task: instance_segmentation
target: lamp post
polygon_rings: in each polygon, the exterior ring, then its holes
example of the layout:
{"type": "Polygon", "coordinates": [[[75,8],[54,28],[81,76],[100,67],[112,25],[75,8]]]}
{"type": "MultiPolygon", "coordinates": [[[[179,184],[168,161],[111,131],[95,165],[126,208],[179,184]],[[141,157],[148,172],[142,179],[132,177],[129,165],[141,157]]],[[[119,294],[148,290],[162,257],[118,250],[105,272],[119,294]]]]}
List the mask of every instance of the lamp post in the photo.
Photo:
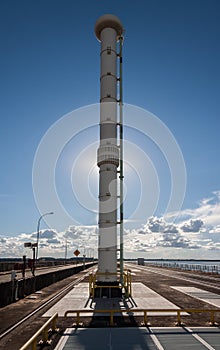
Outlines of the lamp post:
{"type": "Polygon", "coordinates": [[[35,258],[37,262],[38,256],[39,241],[40,227],[40,223],[42,218],[47,215],[51,215],[55,213],[51,212],[47,212],[49,213],[46,213],[40,216],[39,221],[38,219],[37,230],[37,245],[36,249],[37,247],[36,254],[36,258],[35,258]]]}
{"type": "Polygon", "coordinates": [[[64,264],[66,264],[67,257],[68,247],[68,243],[70,243],[69,240],[68,242],[66,238],[65,243],[65,253],[64,260],[64,264]]]}

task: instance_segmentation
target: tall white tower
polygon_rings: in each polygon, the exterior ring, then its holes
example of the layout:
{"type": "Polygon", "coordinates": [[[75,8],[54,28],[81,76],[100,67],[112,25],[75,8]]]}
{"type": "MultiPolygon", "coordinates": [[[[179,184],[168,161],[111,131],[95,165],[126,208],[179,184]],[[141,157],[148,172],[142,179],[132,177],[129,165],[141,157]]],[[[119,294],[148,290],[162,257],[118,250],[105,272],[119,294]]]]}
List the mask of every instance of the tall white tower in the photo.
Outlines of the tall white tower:
{"type": "Polygon", "coordinates": [[[119,91],[118,86],[118,63],[117,43],[123,32],[123,28],[119,19],[115,15],[106,14],[97,20],[95,26],[95,33],[97,38],[101,43],[100,60],[101,58],[100,79],[100,145],[98,149],[97,162],[99,169],[99,234],[98,261],[98,282],[104,285],[117,284],[117,235],[118,213],[117,206],[118,202],[117,185],[119,158],[118,136],[117,135],[119,91]]]}

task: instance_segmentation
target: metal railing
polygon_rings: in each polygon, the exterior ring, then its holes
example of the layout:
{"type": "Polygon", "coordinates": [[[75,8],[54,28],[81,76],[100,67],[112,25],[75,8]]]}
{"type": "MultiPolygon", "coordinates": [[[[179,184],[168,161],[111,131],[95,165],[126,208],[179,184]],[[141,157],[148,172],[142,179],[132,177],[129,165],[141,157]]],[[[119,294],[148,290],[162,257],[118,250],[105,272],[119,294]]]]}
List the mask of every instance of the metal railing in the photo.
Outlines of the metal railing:
{"type": "Polygon", "coordinates": [[[145,260],[144,263],[145,266],[159,267],[166,268],[170,268],[179,269],[187,271],[191,271],[208,273],[215,274],[220,274],[220,266],[218,265],[211,265],[207,263],[204,262],[203,264],[194,263],[190,263],[172,262],[168,262],[158,261],[154,262],[145,260]]]}
{"type": "MultiPolygon", "coordinates": [[[[177,320],[176,325],[179,326],[183,325],[181,318],[181,314],[186,313],[192,314],[195,313],[209,313],[210,315],[210,325],[214,326],[215,324],[216,326],[215,319],[215,315],[216,313],[220,313],[220,309],[134,309],[122,309],[100,310],[79,310],[73,309],[75,310],[67,310],[64,315],[66,317],[70,314],[75,314],[76,316],[76,326],[79,326],[80,322],[80,315],[83,314],[92,314],[94,315],[100,313],[109,314],[110,318],[110,323],[109,321],[110,326],[114,326],[114,315],[120,313],[118,314],[122,314],[126,313],[129,316],[141,316],[136,314],[141,313],[143,317],[143,323],[148,326],[148,322],[147,320],[150,312],[151,313],[167,313],[167,312],[176,314],[177,320]]],[[[174,316],[172,315],[165,315],[168,316],[174,316]]],[[[155,316],[151,314],[150,316],[155,316]]]]}
{"type": "Polygon", "coordinates": [[[107,285],[103,285],[103,286],[99,284],[97,286],[97,277],[100,276],[116,276],[116,280],[118,276],[118,281],[120,278],[120,273],[98,273],[100,272],[91,273],[89,276],[89,293],[90,297],[94,298],[96,288],[112,288],[112,289],[116,288],[120,288],[124,289],[125,295],[127,297],[131,297],[132,295],[132,287],[131,270],[124,270],[123,275],[123,279],[124,283],[122,286],[121,284],[117,285],[110,285],[112,284],[107,285]]]}
{"type": "Polygon", "coordinates": [[[42,334],[43,336],[41,340],[41,343],[44,344],[48,344],[49,342],[49,333],[50,331],[55,332],[59,330],[56,327],[56,322],[58,317],[58,313],[56,313],[37,331],[19,350],[25,350],[29,349],[30,346],[31,348],[31,350],[36,350],[37,348],[37,338],[42,334]],[[52,325],[52,328],[49,328],[49,326],[51,327],[52,325]]]}

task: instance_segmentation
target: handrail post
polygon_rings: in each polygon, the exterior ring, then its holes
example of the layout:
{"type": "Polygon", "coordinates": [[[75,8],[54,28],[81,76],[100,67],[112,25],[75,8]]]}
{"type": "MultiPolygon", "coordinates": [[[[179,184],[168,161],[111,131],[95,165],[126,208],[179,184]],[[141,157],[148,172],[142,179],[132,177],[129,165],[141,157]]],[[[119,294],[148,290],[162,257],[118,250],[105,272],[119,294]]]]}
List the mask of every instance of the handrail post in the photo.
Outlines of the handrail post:
{"type": "Polygon", "coordinates": [[[211,310],[210,313],[210,323],[211,325],[215,325],[215,321],[214,310],[211,310]]]}
{"type": "Polygon", "coordinates": [[[144,310],[144,323],[146,327],[147,324],[147,310],[144,310]]]}
{"type": "Polygon", "coordinates": [[[57,317],[59,316],[57,316],[53,318],[52,325],[52,331],[55,332],[56,330],[56,325],[57,317]]]}
{"type": "Polygon", "coordinates": [[[177,325],[179,325],[180,327],[181,323],[181,311],[179,310],[177,310],[177,325]]]}
{"type": "Polygon", "coordinates": [[[76,325],[79,326],[80,316],[80,311],[77,311],[77,314],[76,325]]]}
{"type": "Polygon", "coordinates": [[[112,310],[110,310],[110,326],[113,326],[114,325],[113,316],[114,311],[112,310]]]}
{"type": "Polygon", "coordinates": [[[43,342],[45,345],[48,341],[48,326],[46,326],[43,331],[43,342]]]}
{"type": "Polygon", "coordinates": [[[58,317],[58,313],[55,313],[37,332],[19,349],[22,350],[26,350],[30,348],[31,346],[31,350],[37,350],[37,339],[40,335],[41,336],[41,340],[40,343],[47,344],[48,342],[49,337],[48,330],[49,332],[49,327],[52,323],[52,330],[54,331],[58,331],[58,329],[56,327],[56,321],[58,317]]]}
{"type": "Polygon", "coordinates": [[[133,297],[132,296],[132,282],[131,271],[129,274],[129,296],[133,297]]]}
{"type": "Polygon", "coordinates": [[[37,348],[37,339],[34,339],[34,340],[32,344],[32,350],[36,350],[37,348]]]}

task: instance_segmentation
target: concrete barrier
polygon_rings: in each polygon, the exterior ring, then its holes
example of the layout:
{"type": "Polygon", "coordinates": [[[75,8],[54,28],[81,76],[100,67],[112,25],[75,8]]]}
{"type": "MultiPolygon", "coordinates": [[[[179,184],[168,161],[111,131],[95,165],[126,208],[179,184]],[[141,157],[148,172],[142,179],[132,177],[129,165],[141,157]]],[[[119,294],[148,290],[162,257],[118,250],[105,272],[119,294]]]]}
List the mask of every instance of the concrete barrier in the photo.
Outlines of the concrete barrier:
{"type": "MultiPolygon", "coordinates": [[[[43,274],[28,278],[2,283],[0,285],[0,307],[3,307],[19,299],[23,298],[28,295],[46,287],[54,283],[64,279],[78,273],[84,269],[83,264],[77,266],[55,271],[54,270],[48,273],[43,274]]],[[[88,268],[94,265],[93,263],[86,263],[85,268],[88,268]]]]}

